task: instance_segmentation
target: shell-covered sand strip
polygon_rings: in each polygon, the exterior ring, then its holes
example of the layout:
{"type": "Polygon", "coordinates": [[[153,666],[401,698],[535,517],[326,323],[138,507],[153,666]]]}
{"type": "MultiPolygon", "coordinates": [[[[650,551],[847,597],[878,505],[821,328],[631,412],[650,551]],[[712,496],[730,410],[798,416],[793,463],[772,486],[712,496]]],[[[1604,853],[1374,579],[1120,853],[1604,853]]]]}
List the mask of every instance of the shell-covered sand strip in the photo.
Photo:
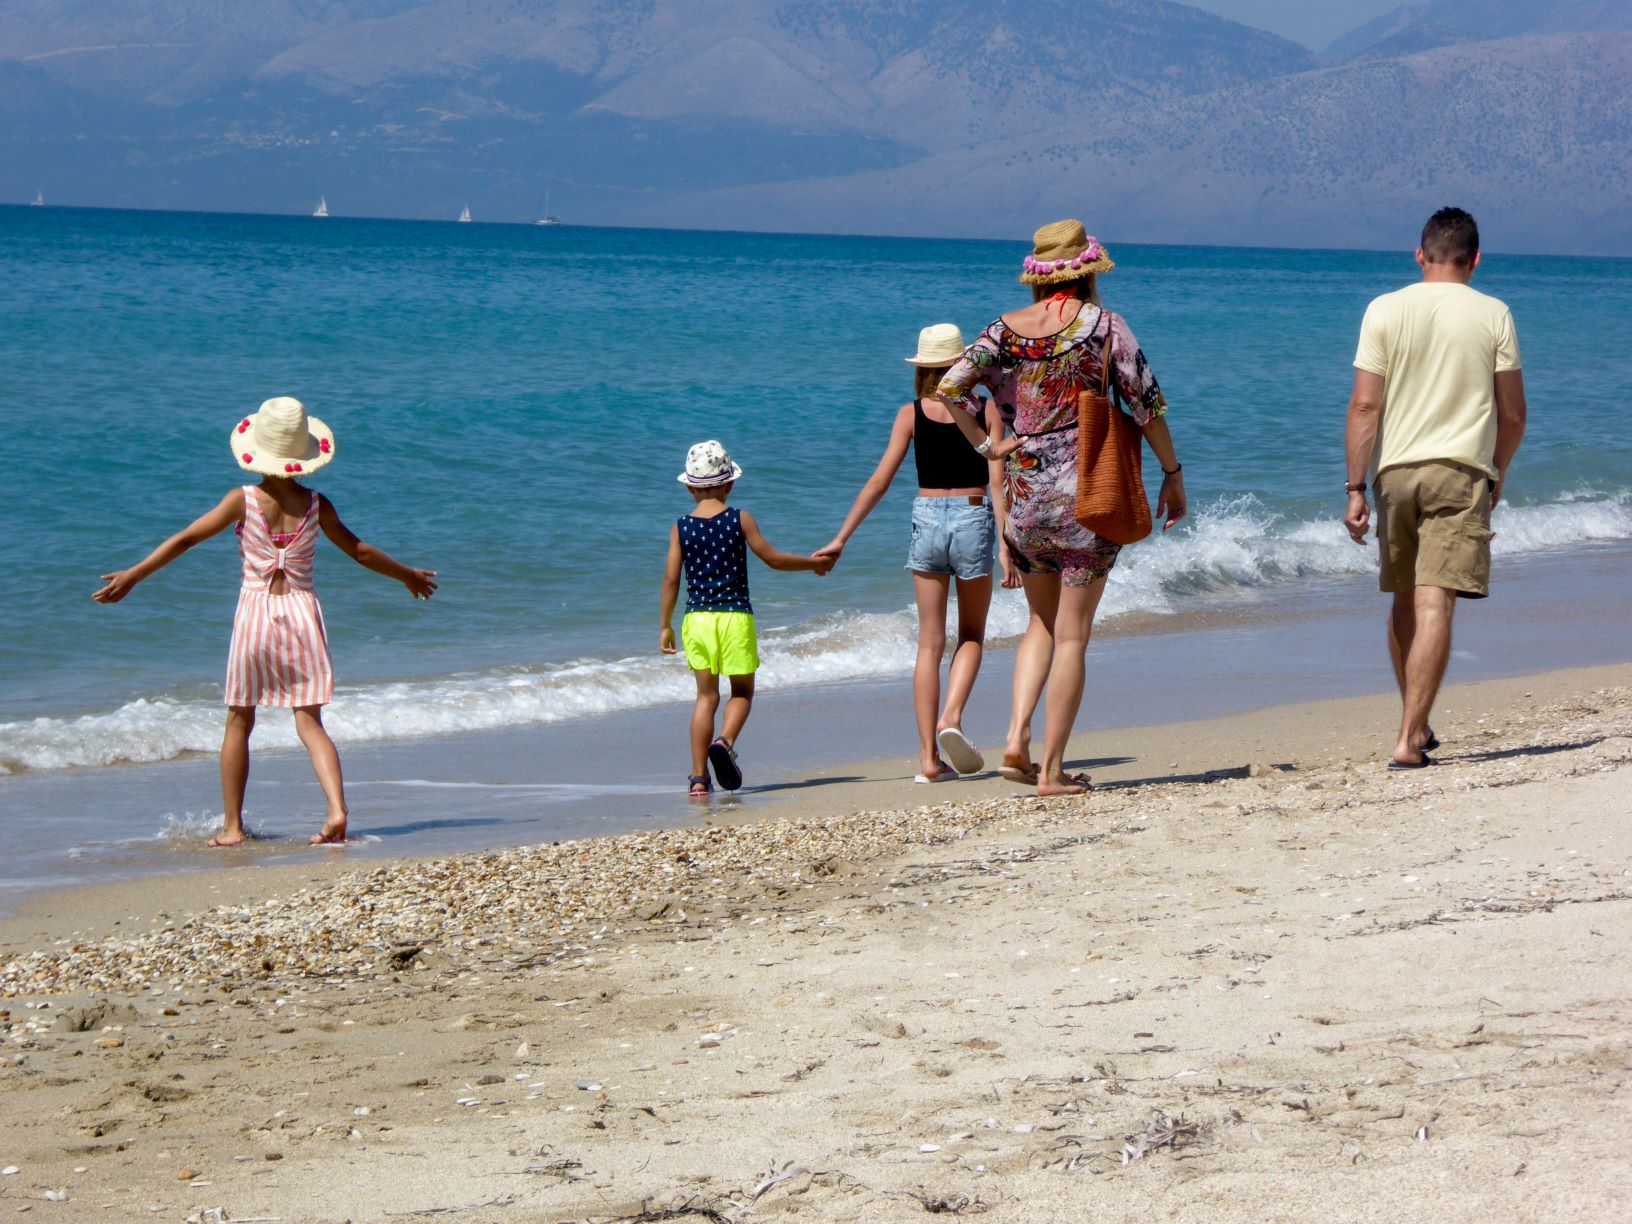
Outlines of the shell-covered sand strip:
{"type": "Polygon", "coordinates": [[[1573,700],[1453,728],[1458,748],[1422,775],[1386,775],[1377,762],[1335,762],[1311,768],[1266,770],[1241,764],[1197,780],[1109,788],[1082,799],[1047,801],[1028,796],[805,820],[767,819],[737,826],[657,831],[358,869],[327,883],[253,905],[224,904],[167,926],[126,937],[61,941],[0,964],[0,996],[102,992],[125,994],[157,987],[292,977],[329,978],[372,974],[389,950],[413,943],[486,956],[569,936],[591,924],[635,915],[665,901],[706,908],[772,890],[800,887],[830,875],[835,862],[866,863],[1006,825],[1094,824],[1109,827],[1152,820],[1204,792],[1229,815],[1333,810],[1381,792],[1397,798],[1486,788],[1615,767],[1632,760],[1632,689],[1614,687],[1573,700]],[[1548,743],[1588,749],[1556,754],[1516,752],[1548,743]]]}

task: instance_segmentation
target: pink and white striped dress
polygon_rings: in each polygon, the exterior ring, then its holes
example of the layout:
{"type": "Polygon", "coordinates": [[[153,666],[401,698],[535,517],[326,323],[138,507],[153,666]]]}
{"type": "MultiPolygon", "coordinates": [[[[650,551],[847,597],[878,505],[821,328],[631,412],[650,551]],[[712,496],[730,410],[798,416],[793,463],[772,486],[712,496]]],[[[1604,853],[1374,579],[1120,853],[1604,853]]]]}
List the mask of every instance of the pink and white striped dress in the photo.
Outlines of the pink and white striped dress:
{"type": "Polygon", "coordinates": [[[244,486],[245,516],[238,530],[242,563],[242,585],[229,649],[225,701],[228,706],[310,706],[330,703],[333,691],[332,666],[320,604],[313,588],[313,562],[318,535],[319,494],[313,493],[306,513],[295,533],[275,538],[255,496],[254,486],[244,486]],[[275,595],[268,589],[279,572],[285,576],[287,591],[275,595]]]}

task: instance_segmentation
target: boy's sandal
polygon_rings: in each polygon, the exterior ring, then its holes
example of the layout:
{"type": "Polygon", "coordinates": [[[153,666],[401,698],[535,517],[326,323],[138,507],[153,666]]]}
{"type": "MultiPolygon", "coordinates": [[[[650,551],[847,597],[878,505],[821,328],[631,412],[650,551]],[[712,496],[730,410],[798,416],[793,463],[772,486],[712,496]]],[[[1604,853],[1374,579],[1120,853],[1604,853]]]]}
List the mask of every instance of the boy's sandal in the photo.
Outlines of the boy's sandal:
{"type": "Polygon", "coordinates": [[[735,750],[722,736],[709,745],[707,754],[709,763],[713,770],[715,778],[723,789],[734,792],[740,789],[743,781],[735,750]]]}
{"type": "Polygon", "coordinates": [[[712,793],[712,787],[709,776],[705,774],[688,777],[689,795],[694,796],[705,796],[712,793]]]}

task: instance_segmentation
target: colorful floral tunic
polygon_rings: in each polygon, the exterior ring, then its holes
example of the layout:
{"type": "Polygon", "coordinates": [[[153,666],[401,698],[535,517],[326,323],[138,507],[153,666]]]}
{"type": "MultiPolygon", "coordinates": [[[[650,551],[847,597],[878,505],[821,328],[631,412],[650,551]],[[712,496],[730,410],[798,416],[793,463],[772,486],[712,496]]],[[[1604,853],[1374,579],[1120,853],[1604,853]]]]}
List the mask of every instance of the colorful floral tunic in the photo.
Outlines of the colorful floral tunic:
{"type": "Polygon", "coordinates": [[[1126,321],[1114,313],[1085,303],[1074,320],[1055,335],[1039,338],[1021,336],[1000,318],[985,329],[940,383],[936,395],[948,404],[976,414],[981,406],[971,393],[979,383],[988,387],[1023,443],[1007,460],[1004,488],[1008,510],[1007,540],[1016,565],[1026,573],[1059,573],[1067,586],[1086,586],[1110,572],[1121,546],[1099,538],[1075,522],[1078,393],[1101,387],[1101,361],[1107,329],[1111,337],[1112,379],[1139,427],[1167,411],[1165,399],[1126,321]]]}

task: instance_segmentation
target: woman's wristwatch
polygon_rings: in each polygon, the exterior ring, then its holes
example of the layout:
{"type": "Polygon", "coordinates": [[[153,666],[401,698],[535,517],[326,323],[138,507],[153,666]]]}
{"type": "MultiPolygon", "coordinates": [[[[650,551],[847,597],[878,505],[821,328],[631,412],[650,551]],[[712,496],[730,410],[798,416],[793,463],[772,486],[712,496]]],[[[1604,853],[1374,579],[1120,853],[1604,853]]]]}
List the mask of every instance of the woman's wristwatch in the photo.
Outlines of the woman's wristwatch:
{"type": "Polygon", "coordinates": [[[1367,490],[1367,483],[1363,480],[1359,482],[1348,482],[1345,486],[1345,491],[1350,494],[1357,493],[1364,494],[1367,490]]]}

